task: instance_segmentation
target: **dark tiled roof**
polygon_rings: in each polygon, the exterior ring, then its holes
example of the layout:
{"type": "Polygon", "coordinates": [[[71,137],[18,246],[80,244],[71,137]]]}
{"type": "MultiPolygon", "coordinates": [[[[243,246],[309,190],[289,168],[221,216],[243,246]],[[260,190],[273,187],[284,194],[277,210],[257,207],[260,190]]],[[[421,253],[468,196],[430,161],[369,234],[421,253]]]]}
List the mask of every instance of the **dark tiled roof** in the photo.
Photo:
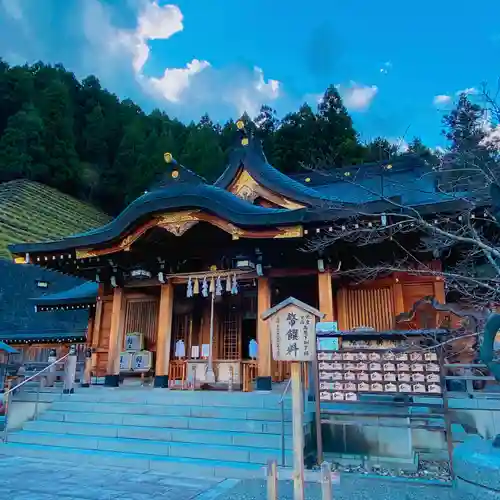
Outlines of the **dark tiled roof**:
{"type": "Polygon", "coordinates": [[[37,297],[33,297],[30,299],[36,307],[40,310],[40,308],[75,305],[84,305],[95,304],[98,292],[98,284],[94,282],[86,282],[82,284],[70,289],[37,297]]]}
{"type": "Polygon", "coordinates": [[[263,186],[272,191],[278,193],[295,201],[310,206],[315,206],[325,201],[330,201],[329,197],[310,188],[302,184],[296,180],[284,174],[269,164],[266,158],[259,139],[250,139],[248,146],[243,146],[234,151],[230,158],[229,164],[224,172],[214,184],[216,186],[227,189],[235,178],[239,170],[242,168],[246,169],[255,180],[263,186]]]}
{"type": "Polygon", "coordinates": [[[150,191],[163,188],[181,183],[188,183],[193,184],[206,183],[206,179],[189,169],[178,163],[173,159],[171,163],[166,163],[165,169],[153,182],[148,191],[150,191]]]}
{"type": "Polygon", "coordinates": [[[88,311],[49,312],[42,314],[37,314],[31,298],[49,293],[59,292],[82,284],[82,280],[64,275],[38,267],[30,265],[18,265],[5,260],[0,260],[0,334],[9,334],[9,339],[13,337],[22,338],[27,334],[32,334],[36,332],[51,331],[70,332],[85,329],[88,321],[88,311]],[[37,286],[37,281],[48,282],[48,288],[42,289],[37,286]]]}
{"type": "Polygon", "coordinates": [[[385,198],[398,197],[401,204],[408,206],[415,206],[447,202],[457,200],[462,195],[455,193],[444,193],[437,190],[436,185],[436,175],[431,166],[419,157],[415,155],[405,155],[391,162],[382,162],[357,165],[329,170],[308,172],[292,176],[298,181],[305,185],[310,186],[322,195],[348,203],[356,204],[369,202],[385,198]]]}

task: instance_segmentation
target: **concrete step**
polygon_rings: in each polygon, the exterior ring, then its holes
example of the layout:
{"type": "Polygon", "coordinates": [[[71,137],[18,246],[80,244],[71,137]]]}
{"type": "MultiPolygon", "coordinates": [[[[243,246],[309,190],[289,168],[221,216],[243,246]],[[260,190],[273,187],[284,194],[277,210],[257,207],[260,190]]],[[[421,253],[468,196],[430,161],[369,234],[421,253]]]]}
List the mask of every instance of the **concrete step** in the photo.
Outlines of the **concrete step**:
{"type": "Polygon", "coordinates": [[[110,452],[98,450],[89,450],[73,448],[67,448],[49,445],[38,445],[9,442],[0,446],[0,451],[4,455],[42,458],[47,460],[60,461],[79,464],[83,462],[103,466],[122,467],[128,469],[159,471],[165,473],[188,477],[200,476],[241,479],[252,478],[264,479],[265,471],[262,465],[258,464],[211,460],[149,455],[133,453],[110,452]]]}
{"type": "MultiPolygon", "coordinates": [[[[144,427],[138,426],[117,426],[101,424],[86,424],[37,420],[25,423],[24,429],[31,432],[37,432],[94,437],[111,437],[185,443],[212,444],[244,446],[258,448],[272,448],[281,449],[281,435],[273,434],[254,433],[223,431],[144,427]]],[[[285,440],[285,449],[292,449],[292,441],[288,436],[285,440]]]]}
{"type": "MultiPolygon", "coordinates": [[[[78,387],[73,395],[67,396],[74,402],[115,403],[127,403],[173,405],[184,405],[233,408],[262,408],[280,410],[280,394],[262,393],[257,392],[249,393],[234,392],[186,391],[161,389],[145,388],[134,389],[120,388],[91,387],[87,389],[78,387]]],[[[291,409],[291,399],[288,395],[284,400],[285,409],[291,409]]]]}
{"type": "MultiPolygon", "coordinates": [[[[281,422],[222,418],[152,415],[142,414],[91,412],[60,411],[49,409],[39,416],[40,421],[79,423],[86,424],[103,424],[119,426],[131,426],[205,430],[230,431],[273,434],[281,434],[281,422]]],[[[292,426],[291,422],[286,422],[284,427],[286,436],[292,434],[292,426]]]]}
{"type": "MultiPolygon", "coordinates": [[[[9,435],[9,443],[20,443],[32,445],[55,446],[59,448],[67,448],[89,450],[98,450],[110,452],[117,452],[130,454],[139,453],[143,455],[195,459],[201,459],[209,461],[220,461],[255,464],[266,464],[269,459],[281,460],[281,450],[277,448],[259,448],[247,446],[235,445],[207,444],[201,445],[197,443],[155,441],[133,438],[101,437],[38,432],[25,430],[9,435]]],[[[288,450],[285,455],[286,465],[291,465],[293,461],[293,453],[288,450]]]]}
{"type": "MultiPolygon", "coordinates": [[[[62,401],[55,401],[51,408],[53,410],[62,411],[92,413],[103,413],[124,414],[191,417],[200,417],[239,420],[277,421],[280,422],[282,417],[280,409],[256,408],[243,408],[213,407],[189,405],[142,404],[136,403],[107,403],[83,402],[67,399],[62,401]]],[[[287,409],[284,413],[284,419],[287,423],[292,421],[292,412],[287,409]]]]}

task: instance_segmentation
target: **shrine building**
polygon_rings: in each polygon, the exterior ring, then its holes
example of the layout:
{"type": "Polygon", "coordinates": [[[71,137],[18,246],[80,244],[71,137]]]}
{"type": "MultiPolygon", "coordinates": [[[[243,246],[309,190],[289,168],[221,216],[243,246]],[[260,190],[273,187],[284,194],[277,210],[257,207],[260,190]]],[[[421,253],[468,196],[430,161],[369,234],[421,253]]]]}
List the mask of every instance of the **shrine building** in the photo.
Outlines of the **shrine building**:
{"type": "Polygon", "coordinates": [[[155,387],[167,387],[173,382],[195,378],[200,384],[247,389],[255,379],[257,389],[270,389],[273,381],[281,381],[289,376],[287,363],[272,360],[269,327],[260,314],[290,295],[326,314],[323,321],[336,322],[338,330],[347,331],[363,326],[382,332],[396,329],[395,316],[406,311],[421,297],[433,296],[443,303],[445,298],[444,282],[434,275],[410,275],[398,273],[365,282],[354,282],[345,278],[342,271],[356,265],[358,259],[375,262],[393,251],[389,241],[363,246],[345,240],[331,245],[321,245],[333,233],[363,226],[368,231],[393,224],[395,216],[384,215],[394,209],[388,198],[430,216],[438,211],[452,210],[454,204],[438,190],[431,177],[423,175],[432,168],[419,158],[409,156],[388,164],[382,163],[340,168],[334,175],[312,172],[290,177],[273,168],[266,159],[259,141],[247,134],[240,122],[239,141],[223,174],[212,185],[179,163],[167,152],[164,178],[123,210],[115,219],[99,228],[54,241],[10,245],[16,263],[27,263],[88,280],[87,284],[68,291],[38,299],[37,308],[40,313],[57,309],[85,308],[89,310],[89,325],[85,343],[91,350],[90,371],[94,377],[103,378],[106,385],[113,387],[140,370],[154,376],[155,387]],[[374,192],[381,188],[383,196],[374,192]]]}

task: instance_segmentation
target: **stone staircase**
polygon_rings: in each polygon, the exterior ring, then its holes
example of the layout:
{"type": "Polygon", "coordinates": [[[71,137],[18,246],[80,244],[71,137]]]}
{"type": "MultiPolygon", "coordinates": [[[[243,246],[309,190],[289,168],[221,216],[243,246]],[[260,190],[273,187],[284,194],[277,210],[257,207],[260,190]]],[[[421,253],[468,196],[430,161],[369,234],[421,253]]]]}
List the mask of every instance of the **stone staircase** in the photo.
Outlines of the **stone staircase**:
{"type": "MultiPolygon", "coordinates": [[[[48,458],[55,460],[83,462],[161,471],[186,475],[198,474],[230,478],[263,477],[263,467],[269,459],[276,459],[281,466],[282,459],[280,394],[176,391],[143,388],[134,390],[93,387],[89,389],[78,389],[75,394],[62,396],[49,391],[40,393],[40,401],[51,402],[49,409],[40,414],[38,419],[24,423],[22,430],[9,433],[8,442],[0,445],[0,454],[48,458]]],[[[292,465],[291,401],[288,396],[285,400],[285,466],[292,465]]],[[[306,422],[312,417],[309,413],[306,422]]]]}

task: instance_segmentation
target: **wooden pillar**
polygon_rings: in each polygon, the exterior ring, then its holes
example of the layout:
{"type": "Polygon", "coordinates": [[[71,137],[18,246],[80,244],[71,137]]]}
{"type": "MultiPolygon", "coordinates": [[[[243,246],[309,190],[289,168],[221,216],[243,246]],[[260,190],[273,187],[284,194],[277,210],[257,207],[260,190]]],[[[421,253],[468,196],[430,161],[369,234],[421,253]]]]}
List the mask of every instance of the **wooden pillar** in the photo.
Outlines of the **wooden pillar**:
{"type": "Polygon", "coordinates": [[[405,309],[403,290],[403,286],[400,282],[396,277],[393,286],[393,291],[394,311],[394,315],[397,315],[401,313],[406,312],[405,309]]]}
{"type": "Polygon", "coordinates": [[[119,386],[119,374],[120,356],[123,346],[123,324],[125,309],[125,296],[124,291],[121,287],[116,287],[113,292],[112,315],[109,342],[109,346],[107,366],[107,374],[105,378],[105,385],[115,387],[119,386]]]}
{"type": "Polygon", "coordinates": [[[157,334],[156,353],[155,381],[153,386],[164,388],[168,387],[168,380],[169,366],[171,351],[172,322],[173,316],[174,286],[170,283],[161,285],[161,293],[159,309],[158,328],[157,334]]]}
{"type": "Polygon", "coordinates": [[[323,321],[328,322],[334,321],[334,306],[333,297],[332,278],[331,273],[327,270],[326,272],[318,273],[319,310],[325,314],[323,321]]]}
{"type": "Polygon", "coordinates": [[[258,375],[256,383],[257,390],[271,390],[272,384],[271,369],[272,365],[271,342],[270,329],[267,321],[262,320],[261,316],[265,311],[271,307],[271,291],[269,279],[265,277],[258,277],[258,284],[257,313],[257,331],[258,353],[258,375]]]}
{"type": "MultiPolygon", "coordinates": [[[[445,284],[443,279],[441,277],[437,277],[433,284],[434,296],[437,301],[442,304],[445,304],[446,300],[445,284]]],[[[436,312],[436,327],[439,327],[442,323],[446,316],[444,313],[436,312]]]]}
{"type": "Polygon", "coordinates": [[[441,277],[437,277],[433,285],[435,298],[439,303],[443,304],[446,302],[445,291],[445,284],[442,278],[441,277]]]}
{"type": "Polygon", "coordinates": [[[99,346],[101,328],[102,322],[103,300],[104,292],[104,288],[103,284],[99,284],[97,297],[96,300],[96,305],[94,311],[94,316],[91,348],[92,352],[91,369],[92,373],[97,377],[97,364],[98,360],[97,355],[97,350],[99,346]]]}

